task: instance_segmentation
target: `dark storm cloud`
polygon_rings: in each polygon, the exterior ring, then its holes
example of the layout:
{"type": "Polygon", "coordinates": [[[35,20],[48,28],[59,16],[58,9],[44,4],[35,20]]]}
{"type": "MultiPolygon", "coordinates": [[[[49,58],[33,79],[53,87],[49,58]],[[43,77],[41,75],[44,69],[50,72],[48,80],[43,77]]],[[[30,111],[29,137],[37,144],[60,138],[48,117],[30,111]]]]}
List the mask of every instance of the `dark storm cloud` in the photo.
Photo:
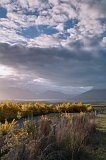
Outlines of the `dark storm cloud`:
{"type": "MultiPolygon", "coordinates": [[[[92,50],[90,49],[86,50],[81,42],[76,41],[78,42],[71,44],[72,50],[70,50],[63,48],[28,48],[24,46],[21,46],[17,45],[11,46],[8,44],[0,44],[0,64],[1,64],[14,68],[18,71],[18,75],[22,76],[22,73],[28,75],[29,75],[28,80],[30,80],[30,75],[33,74],[33,79],[35,75],[36,76],[44,78],[49,80],[58,85],[69,86],[67,85],[74,86],[96,86],[94,87],[102,86],[106,86],[106,81],[105,83],[106,75],[105,69],[106,67],[106,58],[105,49],[101,48],[100,46],[95,50],[94,51],[97,53],[93,53],[93,49],[92,50]]],[[[95,41],[95,45],[97,44],[95,41]]],[[[92,48],[94,45],[93,43],[92,48]]]]}

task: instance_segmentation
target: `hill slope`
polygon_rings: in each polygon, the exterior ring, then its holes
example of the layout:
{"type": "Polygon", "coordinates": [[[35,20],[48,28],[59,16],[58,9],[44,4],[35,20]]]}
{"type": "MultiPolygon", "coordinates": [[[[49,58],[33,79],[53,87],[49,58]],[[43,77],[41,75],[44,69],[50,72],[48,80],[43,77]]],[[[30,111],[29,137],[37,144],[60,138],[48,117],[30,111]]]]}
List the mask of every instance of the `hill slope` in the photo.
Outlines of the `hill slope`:
{"type": "Polygon", "coordinates": [[[37,94],[37,93],[27,89],[16,88],[14,87],[8,87],[10,88],[0,89],[0,100],[17,100],[15,99],[20,100],[31,100],[31,99],[35,100],[46,99],[44,100],[51,99],[66,100],[71,98],[72,96],[70,95],[55,91],[47,91],[43,93],[37,94]]]}
{"type": "Polygon", "coordinates": [[[72,99],[74,101],[90,102],[106,102],[106,89],[93,89],[91,90],[81,94],[78,96],[72,99]]]}
{"type": "Polygon", "coordinates": [[[72,96],[72,95],[61,93],[63,92],[53,91],[49,90],[43,93],[41,93],[37,95],[36,96],[37,99],[66,99],[66,100],[71,98],[72,96]]]}

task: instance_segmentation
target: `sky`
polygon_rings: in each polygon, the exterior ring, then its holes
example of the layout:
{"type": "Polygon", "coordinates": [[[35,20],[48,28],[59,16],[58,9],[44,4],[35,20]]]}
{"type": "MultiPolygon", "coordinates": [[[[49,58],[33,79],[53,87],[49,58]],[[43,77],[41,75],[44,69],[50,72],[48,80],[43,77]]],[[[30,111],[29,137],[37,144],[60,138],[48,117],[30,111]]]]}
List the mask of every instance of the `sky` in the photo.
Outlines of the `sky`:
{"type": "Polygon", "coordinates": [[[106,88],[106,0],[0,0],[0,88],[13,87],[26,88],[37,92],[37,93],[46,91],[47,90],[59,91],[64,93],[68,93],[74,94],[87,91],[93,88],[106,88]]]}

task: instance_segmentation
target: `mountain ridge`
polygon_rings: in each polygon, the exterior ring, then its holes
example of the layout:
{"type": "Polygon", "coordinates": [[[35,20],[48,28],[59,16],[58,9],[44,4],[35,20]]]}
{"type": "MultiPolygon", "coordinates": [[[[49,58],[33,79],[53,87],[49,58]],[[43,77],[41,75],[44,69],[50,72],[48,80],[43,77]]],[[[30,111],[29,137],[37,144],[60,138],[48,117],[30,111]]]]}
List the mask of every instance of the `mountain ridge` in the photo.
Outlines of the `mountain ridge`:
{"type": "Polygon", "coordinates": [[[37,93],[28,89],[24,89],[13,87],[8,87],[10,88],[0,89],[0,100],[7,100],[22,99],[27,99],[25,100],[33,99],[37,100],[37,99],[41,100],[39,99],[46,99],[44,100],[49,99],[67,99],[65,100],[72,98],[72,95],[66,94],[61,92],[55,91],[53,91],[49,90],[42,93],[37,94],[37,93]]]}
{"type": "Polygon", "coordinates": [[[106,102],[106,89],[94,89],[90,90],[79,95],[73,98],[72,100],[78,102],[80,101],[85,102],[106,102]]]}
{"type": "Polygon", "coordinates": [[[53,91],[49,90],[47,91],[46,91],[37,95],[36,95],[38,99],[66,99],[66,100],[71,98],[74,97],[70,94],[66,94],[58,91],[53,91]]]}

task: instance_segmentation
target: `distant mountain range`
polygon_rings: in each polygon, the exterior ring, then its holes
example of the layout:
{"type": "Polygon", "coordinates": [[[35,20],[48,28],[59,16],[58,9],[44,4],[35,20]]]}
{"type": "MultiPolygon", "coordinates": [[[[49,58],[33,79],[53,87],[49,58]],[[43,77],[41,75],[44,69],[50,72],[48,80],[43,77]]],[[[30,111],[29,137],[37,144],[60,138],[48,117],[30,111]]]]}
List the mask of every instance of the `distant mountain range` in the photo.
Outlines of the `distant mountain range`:
{"type": "Polygon", "coordinates": [[[27,89],[16,88],[14,87],[9,87],[11,88],[1,89],[0,90],[0,100],[29,100],[33,99],[34,100],[43,100],[47,101],[48,100],[61,100],[65,101],[80,102],[78,101],[83,102],[91,103],[94,102],[106,102],[106,89],[93,89],[89,91],[83,93],[77,96],[56,91],[52,91],[50,90],[43,93],[36,94],[36,93],[27,89]]]}
{"type": "Polygon", "coordinates": [[[61,92],[55,91],[49,91],[51,90],[44,92],[37,95],[36,96],[37,99],[61,99],[59,100],[63,99],[66,100],[71,98],[74,96],[67,94],[65,94],[61,92]]]}
{"type": "Polygon", "coordinates": [[[72,95],[65,94],[60,92],[54,91],[48,91],[41,93],[38,94],[34,92],[27,89],[16,88],[14,87],[9,87],[11,88],[1,89],[0,90],[0,100],[14,100],[18,99],[16,100],[20,99],[21,101],[21,99],[25,100],[23,99],[28,100],[35,99],[35,100],[37,99],[39,100],[42,99],[40,100],[45,99],[45,100],[52,99],[56,99],[60,100],[63,99],[63,100],[72,98],[72,95]]]}
{"type": "Polygon", "coordinates": [[[106,102],[106,89],[94,89],[90,90],[77,96],[72,99],[72,101],[73,101],[80,102],[78,101],[85,102],[91,102],[89,103],[94,102],[106,102]]]}

